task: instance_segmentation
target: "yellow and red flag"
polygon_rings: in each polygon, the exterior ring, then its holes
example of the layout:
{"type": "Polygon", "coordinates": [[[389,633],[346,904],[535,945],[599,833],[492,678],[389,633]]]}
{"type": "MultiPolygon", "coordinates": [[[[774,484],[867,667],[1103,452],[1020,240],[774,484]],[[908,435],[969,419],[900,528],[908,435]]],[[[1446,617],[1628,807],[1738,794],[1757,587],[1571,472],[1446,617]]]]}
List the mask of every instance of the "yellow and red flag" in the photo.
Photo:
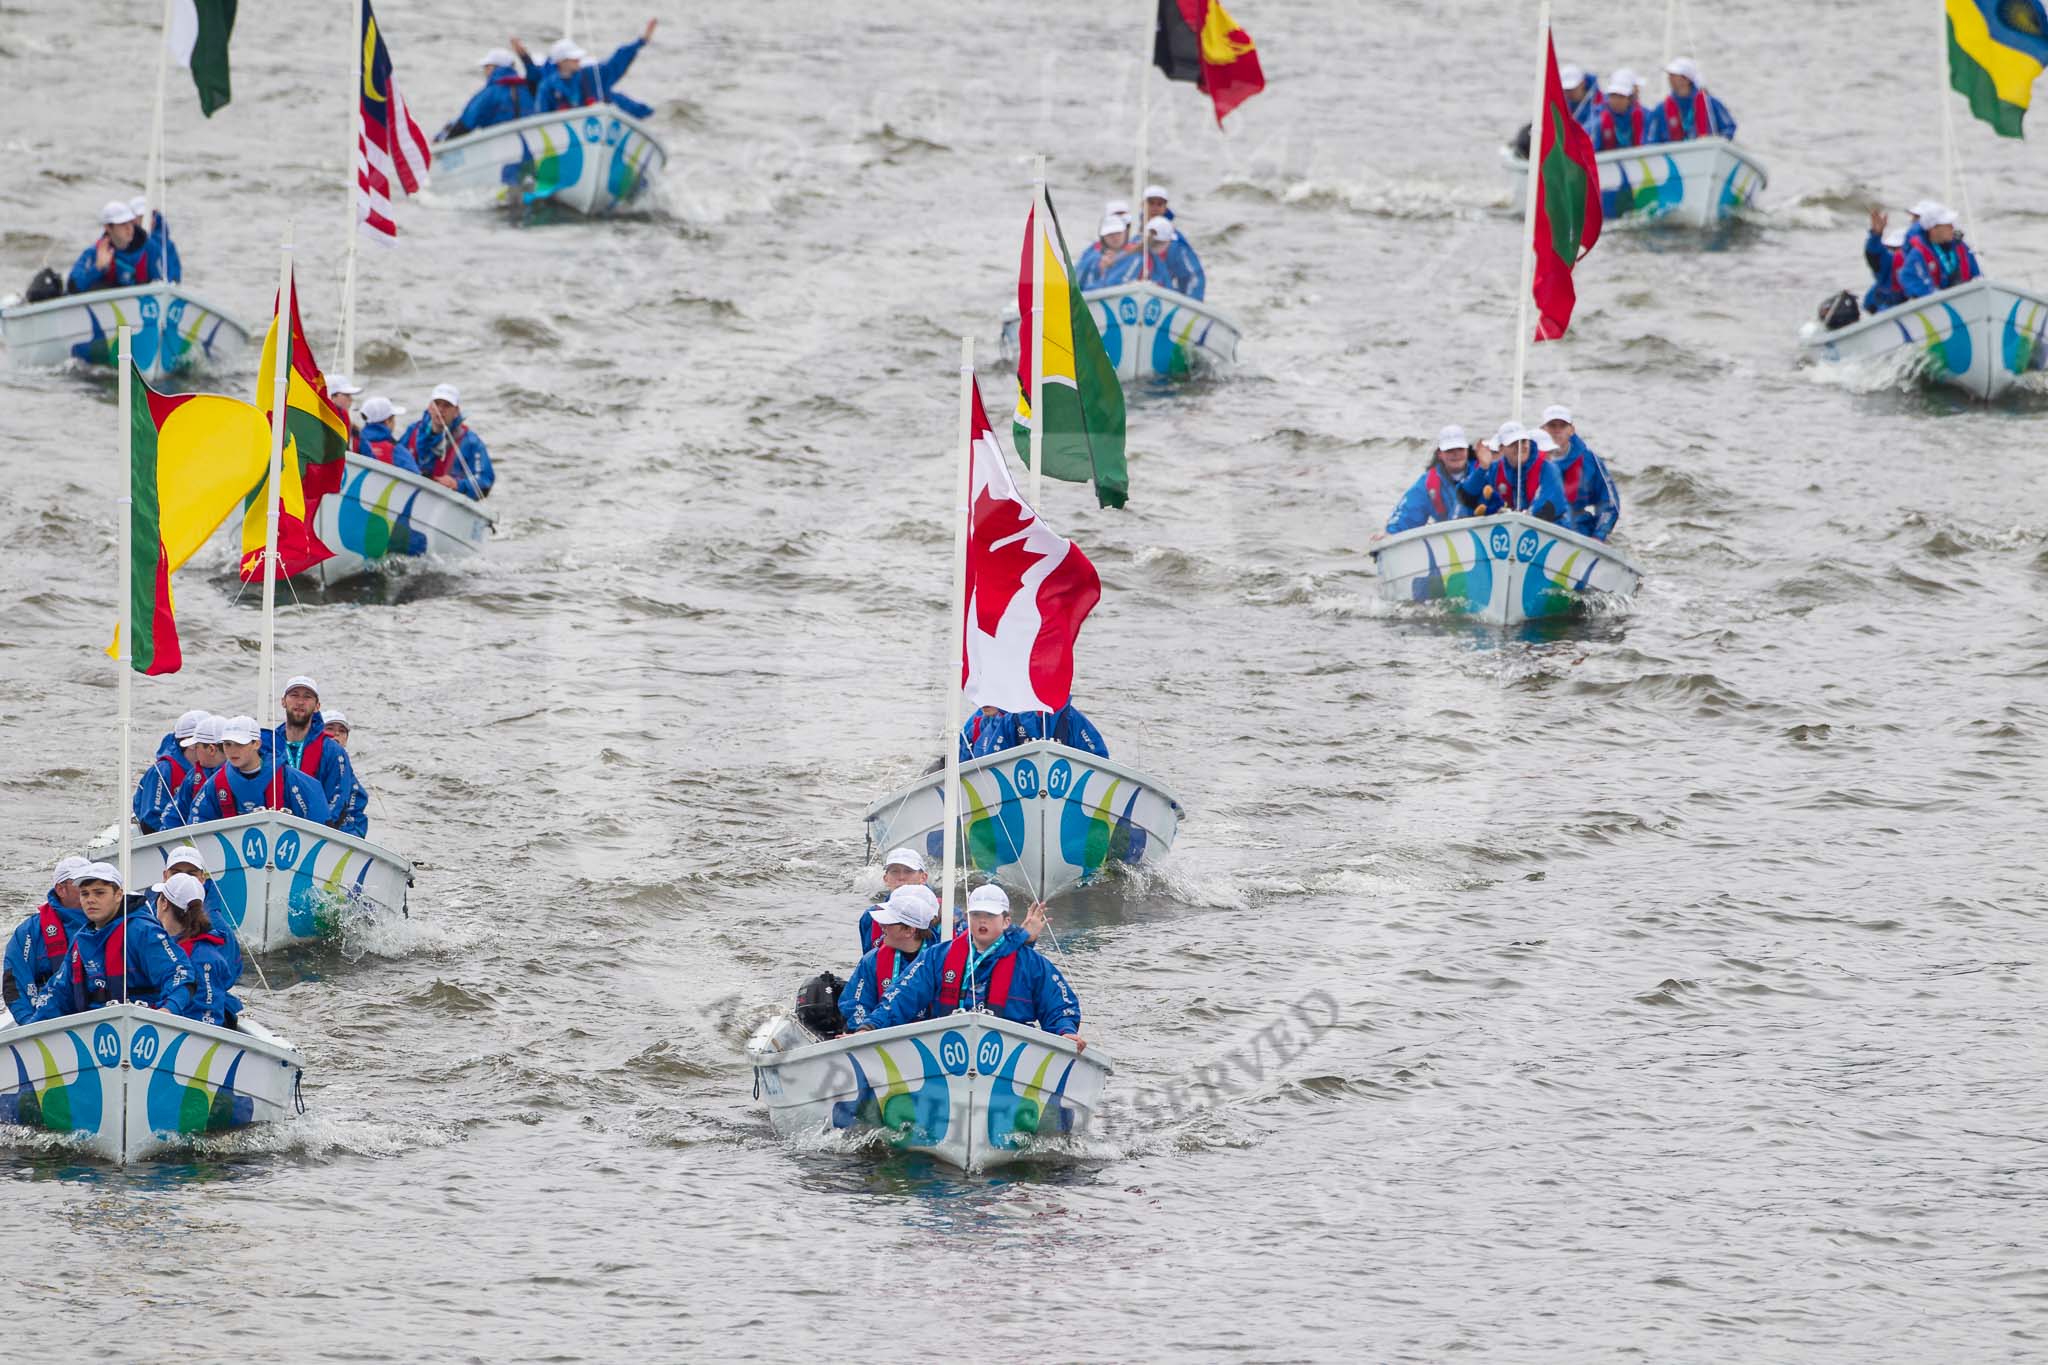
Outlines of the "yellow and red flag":
{"type": "MultiPolygon", "coordinates": [[[[340,490],[348,441],[348,420],[327,395],[324,377],[314,360],[300,320],[295,286],[290,292],[289,327],[284,347],[289,364],[277,547],[280,577],[300,573],[331,557],[332,552],[311,530],[322,498],[340,490]]],[[[267,448],[264,462],[245,489],[241,578],[246,582],[261,580],[263,570],[268,472],[267,448]]],[[[279,320],[275,315],[261,351],[256,397],[266,421],[270,420],[279,355],[279,320]]]]}
{"type": "Polygon", "coordinates": [[[1219,125],[1228,113],[1265,87],[1264,79],[1254,42],[1217,0],[1159,0],[1153,62],[1172,80],[1193,82],[1211,97],[1219,125]]]}
{"type": "MultiPolygon", "coordinates": [[[[216,394],[168,395],[150,390],[138,371],[130,371],[136,399],[131,408],[131,667],[148,675],[176,672],[182,663],[171,592],[171,578],[234,510],[251,478],[261,479],[268,455],[269,429],[262,413],[249,403],[216,394]]],[[[120,657],[119,633],[109,654],[120,657]]]]}

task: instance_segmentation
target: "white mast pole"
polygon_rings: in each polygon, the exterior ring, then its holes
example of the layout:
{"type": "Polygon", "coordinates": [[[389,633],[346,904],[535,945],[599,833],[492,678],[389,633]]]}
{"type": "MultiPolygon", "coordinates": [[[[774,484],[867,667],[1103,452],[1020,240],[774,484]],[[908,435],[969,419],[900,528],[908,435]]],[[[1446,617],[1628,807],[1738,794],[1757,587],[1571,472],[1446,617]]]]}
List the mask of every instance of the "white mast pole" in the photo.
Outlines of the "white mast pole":
{"type": "MultiPolygon", "coordinates": [[[[1937,93],[1941,108],[1943,136],[1943,204],[1953,204],[1955,199],[1956,171],[1956,139],[1948,60],[1949,32],[1950,24],[1945,5],[1936,6],[1939,13],[1938,68],[1937,93]]],[[[1972,221],[1972,229],[1978,226],[1972,221]]]]}
{"type": "MultiPolygon", "coordinates": [[[[348,62],[349,84],[345,123],[346,140],[344,166],[346,225],[339,373],[353,382],[355,349],[355,303],[359,229],[355,164],[359,129],[362,76],[363,27],[366,21],[366,0],[351,0],[349,7],[355,27],[348,44],[351,55],[348,62]]],[[[354,423],[349,422],[348,447],[354,449],[354,423]]]]}
{"type": "Polygon", "coordinates": [[[1662,61],[1668,65],[1678,55],[1674,50],[1676,38],[1676,27],[1680,0],[1667,0],[1662,50],[1662,61]]]}
{"type": "MultiPolygon", "coordinates": [[[[116,825],[119,831],[118,864],[123,884],[122,893],[125,897],[130,876],[131,852],[129,819],[132,658],[132,548],[133,486],[132,435],[133,391],[130,327],[119,328],[118,344],[119,366],[120,463],[123,470],[124,496],[118,500],[119,590],[120,596],[117,657],[119,724],[119,771],[115,794],[116,825]]],[[[126,998],[126,971],[123,967],[123,1002],[126,998]]]]}
{"type": "Polygon", "coordinates": [[[1034,511],[1039,508],[1047,428],[1042,409],[1043,387],[1043,348],[1045,277],[1048,241],[1045,157],[1036,158],[1032,241],[1033,268],[1031,367],[1032,377],[1029,398],[1031,413],[1031,503],[1034,511]]]}
{"type": "MultiPolygon", "coordinates": [[[[159,46],[156,90],[144,190],[150,208],[157,213],[163,213],[165,131],[169,42],[173,11],[173,0],[165,0],[162,31],[159,46]]],[[[168,267],[168,252],[164,257],[166,271],[168,267]]]]}
{"type": "Polygon", "coordinates": [[[952,516],[955,528],[952,590],[948,597],[951,617],[945,637],[949,648],[943,670],[947,699],[943,827],[946,832],[942,862],[942,942],[952,940],[955,922],[953,888],[957,852],[960,797],[959,738],[963,722],[961,714],[962,692],[958,672],[965,657],[966,569],[968,545],[967,520],[974,435],[972,425],[974,373],[974,344],[971,337],[961,338],[959,444],[952,516]]]}
{"type": "Polygon", "coordinates": [[[1157,0],[1138,0],[1145,16],[1144,37],[1138,68],[1139,106],[1136,155],[1131,203],[1141,254],[1141,280],[1149,277],[1149,254],[1145,249],[1145,189],[1149,152],[1149,113],[1150,71],[1153,65],[1157,38],[1157,0]]]}
{"type": "Polygon", "coordinates": [[[281,496],[281,465],[292,348],[291,327],[293,278],[291,233],[289,229],[281,250],[272,395],[273,411],[265,515],[266,533],[264,557],[259,682],[261,696],[256,714],[263,729],[268,730],[275,701],[274,674],[274,618],[277,569],[277,546],[281,496]]]}
{"type": "Polygon", "coordinates": [[[572,37],[575,4],[573,0],[565,0],[564,7],[564,15],[562,27],[562,38],[567,39],[572,37]]]}
{"type": "Polygon", "coordinates": [[[1531,330],[1529,316],[1533,288],[1534,238],[1537,202],[1541,190],[1540,177],[1550,8],[1548,0],[1540,3],[1532,116],[1529,179],[1520,249],[1520,274],[1516,314],[1515,361],[1510,421],[1520,425],[1523,409],[1523,392],[1531,330]]]}

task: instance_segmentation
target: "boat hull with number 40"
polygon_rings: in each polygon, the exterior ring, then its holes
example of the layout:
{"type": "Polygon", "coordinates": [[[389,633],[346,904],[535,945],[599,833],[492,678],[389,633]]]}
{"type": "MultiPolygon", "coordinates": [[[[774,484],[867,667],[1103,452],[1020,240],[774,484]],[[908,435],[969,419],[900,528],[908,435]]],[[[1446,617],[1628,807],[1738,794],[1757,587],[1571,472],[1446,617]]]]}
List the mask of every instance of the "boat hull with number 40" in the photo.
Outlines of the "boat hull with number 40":
{"type": "Polygon", "coordinates": [[[593,216],[612,212],[636,199],[665,168],[666,151],[639,121],[609,103],[528,116],[434,145],[431,186],[436,193],[514,205],[550,202],[593,216]]]}
{"type": "Polygon", "coordinates": [[[1400,603],[1440,603],[1447,608],[1493,624],[1506,625],[1565,615],[1596,598],[1618,599],[1633,596],[1642,574],[1609,545],[1512,510],[1489,517],[1467,518],[1422,526],[1381,540],[1372,546],[1382,600],[1400,603]]]}
{"type": "Polygon", "coordinates": [[[74,1136],[109,1161],[125,1165],[200,1136],[290,1119],[303,1111],[299,1093],[304,1063],[294,1046],[244,1017],[236,1030],[212,1026],[136,1004],[120,1004],[0,1031],[0,1123],[74,1136]]]}
{"type": "Polygon", "coordinates": [[[1803,339],[1807,354],[1827,363],[1881,362],[1883,357],[1913,357],[1920,376],[1986,401],[1998,399],[2026,375],[2048,369],[2048,295],[1984,278],[1913,300],[1834,331],[1813,330],[1803,339]]]}
{"type": "MultiPolygon", "coordinates": [[[[1104,758],[1040,739],[960,765],[962,845],[967,867],[1044,900],[1096,877],[1112,862],[1137,867],[1160,860],[1170,847],[1185,812],[1179,801],[1158,782],[1104,758]]],[[[911,847],[922,851],[937,866],[944,852],[944,773],[936,772],[874,804],[866,813],[869,842],[876,848],[911,847]]]]}
{"type": "MultiPolygon", "coordinates": [[[[1605,226],[1628,222],[1663,222],[1697,228],[1712,227],[1751,203],[1768,182],[1765,167],[1730,139],[1716,137],[1609,150],[1597,154],[1605,226]]],[[[1510,148],[1502,148],[1502,161],[1512,180],[1511,205],[1518,214],[1524,207],[1528,180],[1527,163],[1510,148]]]]}
{"type": "Polygon", "coordinates": [[[758,1029],[746,1045],[758,1091],[777,1133],[786,1138],[868,1131],[886,1132],[889,1147],[931,1155],[965,1172],[988,1171],[1026,1158],[1037,1141],[1085,1134],[1112,1066],[1095,1048],[1079,1052],[1072,1041],[989,1013],[955,1013],[897,1027],[821,1041],[790,1015],[779,1015],[758,1029]]]}

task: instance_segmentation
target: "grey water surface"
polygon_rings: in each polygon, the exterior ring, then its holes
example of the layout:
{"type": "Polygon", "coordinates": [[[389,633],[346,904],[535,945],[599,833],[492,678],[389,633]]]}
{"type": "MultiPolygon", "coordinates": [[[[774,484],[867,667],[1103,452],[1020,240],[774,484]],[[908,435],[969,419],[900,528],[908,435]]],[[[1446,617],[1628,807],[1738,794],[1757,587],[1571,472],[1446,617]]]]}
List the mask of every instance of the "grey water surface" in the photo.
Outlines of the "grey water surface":
{"type": "MultiPolygon", "coordinates": [[[[517,223],[435,198],[400,205],[401,245],[361,256],[359,375],[410,408],[453,379],[500,472],[489,553],[280,609],[278,661],[350,713],[377,838],[421,861],[410,918],[270,962],[250,1005],[309,1057],[307,1118],[120,1171],[18,1130],[3,1149],[7,1356],[271,1360],[1012,1359],[1989,1361],[2048,1357],[2048,1112],[2041,1022],[2048,857],[2048,398],[2036,390],[1990,410],[1883,375],[1802,370],[1796,332],[1824,295],[1861,281],[1864,206],[1942,196],[1936,19],[1929,5],[1688,5],[1681,33],[1772,175],[1759,210],[1719,238],[1614,232],[1583,265],[1572,335],[1531,355],[1529,403],[1568,402],[1624,488],[1621,542],[1649,576],[1633,606],[1524,637],[1382,607],[1363,548],[1446,420],[1485,430],[1508,415],[1517,237],[1496,148],[1527,115],[1533,5],[1238,0],[1271,82],[1221,133],[1191,87],[1154,85],[1151,157],[1246,344],[1234,373],[1132,400],[1130,507],[1050,485],[1043,508],[1100,566],[1105,596],[1082,638],[1078,697],[1123,756],[1176,788],[1192,812],[1167,865],[1056,905],[1054,924],[1091,1040],[1117,1065],[1100,1131],[1078,1150],[992,1179],[770,1133],[740,1052],[746,1033],[818,969],[846,970],[864,893],[863,806],[918,771],[940,745],[957,337],[978,336],[990,410],[1011,399],[992,341],[1015,275],[1033,152],[1044,152],[1074,248],[1130,182],[1142,5],[746,4],[673,4],[627,81],[672,155],[659,211],[611,223],[517,223]]],[[[0,372],[0,874],[25,912],[56,861],[114,818],[116,406],[102,377],[0,372]]],[[[337,324],[349,5],[242,5],[232,46],[234,102],[208,122],[173,71],[168,208],[192,284],[257,324],[293,222],[308,326],[327,360],[337,324]]],[[[83,247],[101,201],[141,185],[159,12],[152,0],[0,0],[0,84],[17,96],[0,136],[0,289],[83,247]]],[[[183,708],[254,709],[259,615],[226,532],[177,583],[186,671],[136,683],[136,762],[183,708]]],[[[558,33],[559,5],[379,4],[403,90],[430,128],[460,108],[475,56],[515,29],[538,47],[558,33]]],[[[1973,239],[1994,275],[2048,284],[2048,178],[2039,139],[2000,142],[1955,105],[1973,239]]],[[[1561,5],[1564,60],[1656,70],[1663,8],[1561,5]]],[[[604,51],[640,28],[643,10],[588,0],[577,37],[604,51]]],[[[254,357],[212,384],[247,395],[254,357]]]]}

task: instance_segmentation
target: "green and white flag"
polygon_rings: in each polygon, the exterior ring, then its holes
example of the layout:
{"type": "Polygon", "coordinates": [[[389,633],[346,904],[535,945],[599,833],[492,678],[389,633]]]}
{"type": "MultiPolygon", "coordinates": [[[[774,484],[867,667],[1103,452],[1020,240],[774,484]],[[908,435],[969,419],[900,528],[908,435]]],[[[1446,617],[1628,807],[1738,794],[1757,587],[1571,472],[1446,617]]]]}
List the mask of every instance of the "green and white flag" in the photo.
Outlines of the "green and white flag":
{"type": "Polygon", "coordinates": [[[172,0],[170,22],[165,41],[171,58],[179,67],[191,70],[204,115],[209,116],[231,101],[228,47],[238,0],[172,0]]]}

